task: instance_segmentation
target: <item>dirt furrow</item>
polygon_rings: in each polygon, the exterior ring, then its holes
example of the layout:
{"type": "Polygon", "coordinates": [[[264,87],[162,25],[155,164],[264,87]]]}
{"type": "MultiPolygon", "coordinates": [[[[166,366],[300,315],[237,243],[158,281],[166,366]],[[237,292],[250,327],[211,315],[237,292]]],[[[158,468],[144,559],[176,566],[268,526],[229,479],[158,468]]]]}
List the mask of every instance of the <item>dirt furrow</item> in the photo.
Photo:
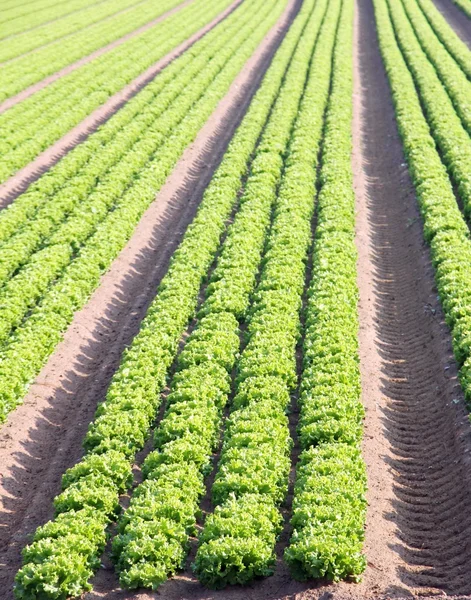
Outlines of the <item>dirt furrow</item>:
{"type": "Polygon", "coordinates": [[[452,0],[432,0],[437,8],[455,31],[458,36],[466,43],[469,48],[471,48],[471,19],[467,17],[459,7],[454,4],[452,0]]]}
{"type": "Polygon", "coordinates": [[[0,114],[44,88],[59,79],[71,73],[86,64],[108,52],[134,37],[142,33],[166,19],[173,14],[179,11],[184,7],[195,0],[184,0],[183,2],[148,23],[103,47],[69,65],[13,96],[7,99],[0,104],[0,114]]]}
{"type": "Polygon", "coordinates": [[[365,548],[369,566],[358,592],[366,596],[386,594],[390,597],[443,591],[449,594],[470,594],[471,588],[467,568],[471,555],[470,479],[471,431],[451,349],[450,334],[445,324],[434,283],[428,248],[423,241],[422,224],[396,126],[390,92],[378,46],[371,0],[357,0],[354,118],[354,167],[357,202],[357,242],[359,253],[360,319],[360,349],[362,372],[363,398],[367,411],[365,429],[364,452],[369,474],[369,507],[365,548]]]}
{"type": "Polygon", "coordinates": [[[116,260],[87,305],[77,313],[63,340],[32,386],[23,404],[11,413],[6,424],[0,429],[0,494],[2,501],[0,516],[0,551],[2,567],[0,574],[0,590],[10,590],[16,571],[20,564],[20,551],[36,527],[52,516],[52,498],[59,492],[61,474],[80,457],[82,440],[98,402],[103,396],[111,378],[119,363],[122,351],[132,340],[160,281],[166,271],[169,260],[194,214],[204,191],[274,54],[300,5],[300,0],[290,0],[282,16],[244,67],[194,142],[185,152],[171,175],[142,219],[129,243],[116,260]]]}
{"type": "MultiPolygon", "coordinates": [[[[76,146],[84,141],[104,123],[108,120],[127,102],[149,83],[166,67],[228,16],[241,4],[244,0],[234,0],[230,6],[209,23],[158,61],[121,90],[109,98],[107,102],[98,108],[55,143],[44,151],[33,161],[20,170],[0,186],[0,209],[9,205],[36,180],[76,146]]],[[[187,4],[194,0],[187,0],[187,4]]]]}

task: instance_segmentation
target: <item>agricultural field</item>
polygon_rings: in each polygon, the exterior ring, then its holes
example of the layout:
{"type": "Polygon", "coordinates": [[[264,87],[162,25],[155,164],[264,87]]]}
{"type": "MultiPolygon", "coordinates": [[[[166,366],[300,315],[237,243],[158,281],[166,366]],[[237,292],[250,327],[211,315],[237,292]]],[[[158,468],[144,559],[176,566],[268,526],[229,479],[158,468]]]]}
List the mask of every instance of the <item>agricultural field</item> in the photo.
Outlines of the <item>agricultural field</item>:
{"type": "Polygon", "coordinates": [[[448,597],[471,600],[471,16],[470,0],[1,0],[0,17],[0,600],[371,600],[448,597]]]}

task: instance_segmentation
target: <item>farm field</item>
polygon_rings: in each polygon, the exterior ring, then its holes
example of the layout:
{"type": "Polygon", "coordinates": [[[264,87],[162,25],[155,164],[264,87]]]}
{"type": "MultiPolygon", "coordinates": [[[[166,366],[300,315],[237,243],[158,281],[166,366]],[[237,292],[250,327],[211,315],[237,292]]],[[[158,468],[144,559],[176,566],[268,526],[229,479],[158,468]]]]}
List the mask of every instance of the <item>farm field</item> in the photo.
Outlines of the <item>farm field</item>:
{"type": "Polygon", "coordinates": [[[0,16],[0,600],[152,600],[370,600],[447,597],[471,599],[471,0],[2,0],[0,16]]]}

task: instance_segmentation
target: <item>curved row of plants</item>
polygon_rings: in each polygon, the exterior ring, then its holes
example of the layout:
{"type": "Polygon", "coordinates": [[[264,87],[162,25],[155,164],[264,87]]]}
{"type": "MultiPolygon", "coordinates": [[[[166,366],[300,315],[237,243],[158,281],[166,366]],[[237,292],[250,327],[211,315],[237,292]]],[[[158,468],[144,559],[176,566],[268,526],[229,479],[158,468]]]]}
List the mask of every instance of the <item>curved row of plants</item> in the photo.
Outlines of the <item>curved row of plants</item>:
{"type": "Polygon", "coordinates": [[[453,3],[457,5],[470,19],[471,17],[471,1],[469,0],[453,0],[453,3]]]}
{"type": "Polygon", "coordinates": [[[447,322],[451,330],[455,355],[460,367],[460,378],[467,400],[471,401],[471,242],[468,228],[457,205],[447,170],[438,153],[420,102],[411,73],[396,41],[393,27],[385,0],[374,0],[380,46],[389,79],[396,111],[397,120],[409,169],[414,185],[423,220],[425,238],[430,245],[438,291],[447,322]]]}
{"type": "Polygon", "coordinates": [[[334,59],[332,88],[326,119],[321,160],[320,181],[311,283],[308,292],[300,398],[300,414],[298,433],[302,450],[297,468],[291,524],[293,531],[285,556],[294,576],[301,579],[322,578],[337,581],[345,578],[358,580],[367,565],[362,552],[366,514],[366,469],[360,449],[364,411],[360,396],[361,392],[358,347],[358,298],[355,237],[355,200],[351,162],[352,142],[352,38],[353,2],[346,1],[340,22],[334,59]]]}
{"type": "MultiPolygon", "coordinates": [[[[303,284],[303,261],[302,244],[306,245],[306,227],[299,226],[302,217],[307,215],[307,240],[310,233],[309,213],[313,210],[314,177],[304,190],[302,185],[294,186],[294,173],[300,177],[300,164],[288,149],[294,122],[299,123],[297,116],[314,48],[318,54],[325,53],[328,23],[335,19],[335,8],[332,4],[319,38],[319,31],[327,2],[317,1],[310,17],[313,1],[304,3],[300,18],[308,20],[258,149],[246,184],[241,208],[229,233],[206,293],[206,299],[200,310],[201,320],[180,355],[165,414],[155,433],[156,450],[149,455],[143,465],[145,480],[134,492],[130,506],[118,523],[119,534],[113,545],[121,582],[126,587],[145,586],[155,588],[184,564],[188,548],[188,535],[194,532],[201,497],[204,492],[203,477],[211,468],[211,459],[216,447],[222,422],[222,411],[227,404],[231,387],[231,374],[235,367],[239,350],[240,321],[245,319],[255,284],[273,206],[275,214],[263,263],[262,283],[257,292],[259,296],[273,274],[277,282],[283,275],[280,266],[281,257],[294,275],[289,281],[303,284]],[[283,169],[286,154],[291,176],[290,210],[284,193],[277,194],[283,174],[282,191],[288,184],[283,169]],[[297,214],[293,200],[302,188],[306,214],[297,214]],[[282,232],[282,222],[296,222],[298,226],[282,232]],[[298,255],[285,244],[288,236],[298,255]],[[301,234],[301,241],[294,235],[301,234]]],[[[233,582],[236,566],[229,557],[236,553],[247,568],[240,576],[240,582],[267,571],[256,562],[246,563],[254,556],[249,554],[243,539],[226,539],[226,563],[221,567],[227,582],[233,582]]],[[[304,113],[301,130],[296,125],[292,144],[300,145],[295,133],[300,131],[309,143],[309,158],[316,157],[316,138],[308,135],[321,130],[323,101],[328,91],[328,75],[310,84],[322,109],[313,127],[304,113]]],[[[247,454],[239,457],[252,477],[256,477],[252,467],[262,465],[267,453],[263,452],[265,436],[259,424],[252,432],[253,443],[261,454],[258,464],[247,454]]],[[[235,528],[242,515],[241,510],[231,506],[235,528]]],[[[242,364],[247,353],[254,351],[252,341],[242,355],[242,364]]],[[[315,74],[322,65],[319,59],[312,68],[315,74]]],[[[231,449],[235,452],[235,436],[230,436],[231,449]]],[[[316,117],[316,111],[312,108],[309,117],[316,117]]],[[[220,477],[213,486],[221,488],[220,477]]],[[[252,436],[245,430],[245,442],[252,436]]],[[[256,317],[250,316],[251,325],[256,317]]],[[[273,352],[270,359],[278,358],[273,352]]],[[[264,426],[271,430],[266,420],[264,426]]]]}
{"type": "MultiPolygon", "coordinates": [[[[29,383],[36,375],[55,347],[73,317],[74,312],[82,307],[98,284],[101,276],[130,238],[136,225],[173,168],[184,149],[195,137],[229,87],[239,71],[258,45],[285,5],[285,0],[279,0],[270,10],[267,18],[257,25],[255,18],[254,31],[244,31],[233,39],[240,46],[234,48],[231,43],[210,63],[220,67],[219,73],[208,69],[212,75],[205,89],[198,92],[201,96],[189,110],[185,107],[184,113],[180,115],[178,106],[174,108],[174,114],[180,117],[171,131],[166,131],[166,138],[162,147],[130,182],[131,184],[74,257],[61,276],[42,298],[40,302],[13,333],[7,344],[0,352],[0,377],[2,381],[0,392],[0,409],[2,418],[23,398],[29,383]]],[[[77,231],[86,229],[93,220],[95,213],[91,212],[87,218],[84,214],[82,222],[77,223],[77,231]]],[[[103,195],[97,198],[93,208],[98,212],[104,200],[103,195]]],[[[205,79],[194,84],[202,87],[205,79]]],[[[57,244],[63,243],[63,239],[54,239],[57,244]]],[[[179,99],[186,101],[184,93],[179,99]]]]}
{"type": "Polygon", "coordinates": [[[389,12],[397,40],[414,81],[420,96],[420,100],[432,134],[455,187],[462,201],[465,214],[469,218],[471,214],[471,151],[470,136],[464,128],[454,107],[434,68],[423,51],[401,3],[388,1],[389,12]]]}
{"type": "Polygon", "coordinates": [[[209,5],[201,0],[196,0],[189,5],[142,34],[133,38],[116,48],[58,80],[9,109],[0,115],[0,136],[2,140],[0,167],[0,184],[35,158],[44,150],[59,139],[112,96],[173,49],[215,18],[230,4],[230,0],[217,0],[209,5]]]}
{"type": "MultiPolygon", "coordinates": [[[[158,17],[166,11],[164,2],[157,7],[149,0],[106,0],[86,8],[77,14],[77,11],[66,17],[54,20],[41,26],[14,36],[8,36],[6,40],[0,41],[0,62],[8,61],[32,51],[41,52],[45,62],[50,64],[47,71],[38,73],[39,79],[83,57],[158,17]],[[44,52],[46,43],[53,52],[44,52]],[[125,10],[125,14],[116,14],[125,10]]],[[[182,0],[177,0],[173,5],[177,5],[182,0]]]]}
{"type": "Polygon", "coordinates": [[[182,333],[195,312],[200,288],[215,256],[227,220],[235,205],[253,153],[276,98],[303,27],[303,15],[299,15],[286,36],[229,147],[204,196],[196,216],[174,256],[139,332],[129,349],[124,353],[120,367],[113,379],[104,401],[99,407],[86,441],[87,451],[85,458],[63,476],[64,493],[56,501],[56,518],[37,530],[32,544],[24,550],[24,565],[17,575],[15,591],[16,598],[29,599],[43,593],[45,597],[64,598],[90,588],[88,580],[99,564],[99,557],[105,545],[107,526],[119,509],[119,493],[131,484],[131,464],[137,451],[142,449],[151,424],[155,419],[160,405],[160,392],[165,384],[168,371],[174,359],[182,333]]]}

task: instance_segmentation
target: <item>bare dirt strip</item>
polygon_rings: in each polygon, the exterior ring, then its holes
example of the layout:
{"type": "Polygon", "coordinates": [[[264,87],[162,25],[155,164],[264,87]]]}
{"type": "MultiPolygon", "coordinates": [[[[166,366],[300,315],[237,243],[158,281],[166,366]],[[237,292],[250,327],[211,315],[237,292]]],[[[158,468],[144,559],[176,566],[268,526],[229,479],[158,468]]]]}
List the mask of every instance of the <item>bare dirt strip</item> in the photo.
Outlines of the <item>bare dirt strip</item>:
{"type": "Polygon", "coordinates": [[[39,91],[43,89],[55,81],[69,74],[88,63],[117,47],[132,38],[146,31],[182,9],[195,0],[184,0],[184,1],[155,19],[109,44],[78,60],[35,84],[32,85],[6,100],[0,104],[0,114],[39,91]]]}
{"type": "Polygon", "coordinates": [[[98,108],[51,146],[44,151],[33,161],[20,170],[0,186],[0,209],[10,204],[36,180],[76,146],[84,141],[104,123],[108,120],[127,102],[154,79],[159,73],[195,43],[221,22],[241,4],[244,0],[234,0],[230,6],[209,23],[158,61],[121,90],[109,98],[107,102],[98,108]]]}
{"type": "Polygon", "coordinates": [[[23,404],[10,414],[7,423],[0,428],[0,494],[2,498],[0,522],[0,598],[10,598],[14,575],[20,564],[20,551],[35,528],[52,516],[52,499],[59,492],[62,473],[80,458],[82,440],[99,400],[103,398],[111,377],[119,364],[121,353],[137,332],[158,284],[166,271],[170,257],[195,213],[203,193],[274,54],[299,8],[301,0],[290,0],[282,16],[244,67],[194,142],[184,153],[173,172],[142,219],[129,243],[116,260],[87,305],[77,313],[63,340],[31,388],[23,404]]]}
{"type": "Polygon", "coordinates": [[[433,2],[437,8],[455,31],[458,36],[466,43],[469,48],[471,48],[471,20],[459,7],[454,4],[452,0],[433,0],[433,2]]]}

